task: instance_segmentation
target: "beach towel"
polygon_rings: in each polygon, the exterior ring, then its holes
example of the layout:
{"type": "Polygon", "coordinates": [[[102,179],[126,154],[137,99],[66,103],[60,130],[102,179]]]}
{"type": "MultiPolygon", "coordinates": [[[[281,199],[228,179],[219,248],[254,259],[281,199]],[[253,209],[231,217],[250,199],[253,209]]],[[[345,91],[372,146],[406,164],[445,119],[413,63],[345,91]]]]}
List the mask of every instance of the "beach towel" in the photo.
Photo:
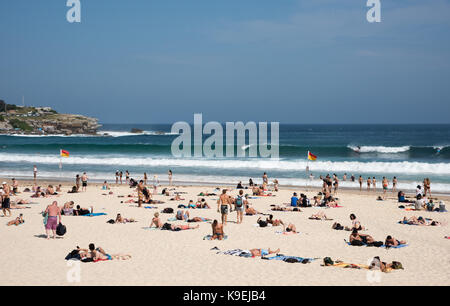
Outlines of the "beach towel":
{"type": "Polygon", "coordinates": [[[86,216],[91,217],[97,216],[108,215],[105,213],[90,213],[82,216],[86,216]]]}
{"type": "Polygon", "coordinates": [[[281,260],[286,262],[290,262],[292,263],[296,262],[305,263],[303,264],[309,263],[315,260],[317,258],[306,258],[294,256],[287,256],[280,254],[275,255],[277,256],[269,257],[263,257],[263,259],[268,260],[281,260]]]}
{"type": "MultiPolygon", "coordinates": [[[[203,237],[203,240],[212,240],[212,235],[207,235],[203,237]]],[[[226,240],[228,237],[229,236],[225,235],[224,236],[222,240],[226,240]]],[[[218,240],[217,238],[216,240],[218,240]]]]}
{"type": "Polygon", "coordinates": [[[331,266],[345,268],[360,269],[364,269],[369,270],[369,266],[367,265],[358,264],[346,263],[342,262],[340,263],[336,263],[331,266]]]}
{"type": "MultiPolygon", "coordinates": [[[[255,227],[259,227],[261,226],[257,223],[252,225],[255,227]]],[[[269,223],[268,223],[266,227],[272,227],[273,225],[269,223]]]]}
{"type": "Polygon", "coordinates": [[[142,229],[147,230],[159,230],[159,228],[155,227],[142,227],[142,229]]]}
{"type": "Polygon", "coordinates": [[[151,206],[144,206],[144,208],[149,209],[155,209],[159,207],[151,206]]]}
{"type": "MultiPolygon", "coordinates": [[[[395,246],[387,246],[383,244],[384,245],[379,246],[382,248],[402,248],[408,246],[408,244],[402,244],[395,246]]],[[[347,245],[352,246],[350,242],[349,242],[344,239],[344,241],[345,241],[347,245]]],[[[367,244],[364,244],[364,246],[367,246],[367,244]]]]}
{"type": "Polygon", "coordinates": [[[231,255],[233,256],[248,257],[253,257],[250,251],[248,250],[237,249],[233,249],[233,250],[224,251],[220,251],[215,254],[231,255]]]}
{"type": "MultiPolygon", "coordinates": [[[[168,218],[167,221],[176,221],[178,220],[174,217],[170,218],[168,218]]],[[[181,221],[181,220],[180,219],[180,221],[181,221]]]]}

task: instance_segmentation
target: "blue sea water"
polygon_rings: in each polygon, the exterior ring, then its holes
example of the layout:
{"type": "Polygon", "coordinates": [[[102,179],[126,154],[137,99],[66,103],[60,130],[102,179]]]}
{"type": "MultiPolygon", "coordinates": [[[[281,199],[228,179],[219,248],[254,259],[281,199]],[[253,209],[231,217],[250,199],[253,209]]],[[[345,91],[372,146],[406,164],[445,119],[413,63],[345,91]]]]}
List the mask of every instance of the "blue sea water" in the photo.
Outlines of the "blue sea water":
{"type": "MultiPolygon", "coordinates": [[[[150,125],[146,124],[104,124],[99,131],[110,136],[90,136],[84,135],[62,136],[14,136],[0,135],[0,177],[32,178],[32,165],[37,165],[40,178],[74,179],[75,174],[87,171],[91,179],[113,181],[115,170],[129,171],[132,177],[140,179],[145,171],[150,179],[156,174],[162,183],[166,180],[168,168],[174,172],[174,181],[200,183],[236,183],[240,180],[246,183],[251,176],[258,183],[264,171],[268,172],[270,178],[277,178],[282,185],[303,186],[307,184],[320,185],[320,180],[309,181],[305,169],[308,164],[306,157],[308,150],[318,156],[317,160],[309,163],[309,167],[314,176],[336,173],[341,177],[346,173],[348,177],[362,175],[364,179],[375,176],[380,183],[383,176],[391,180],[394,175],[399,179],[399,187],[405,189],[412,189],[426,177],[431,179],[433,190],[446,193],[450,192],[450,125],[305,125],[281,124],[279,135],[279,151],[280,157],[277,161],[260,158],[174,158],[171,152],[171,143],[179,135],[171,133],[171,124],[150,125]],[[71,157],[62,159],[62,169],[59,168],[59,152],[60,148],[69,151],[71,157]],[[129,133],[132,127],[144,130],[142,134],[129,133]]],[[[341,182],[341,186],[357,187],[357,183],[341,182]]]]}

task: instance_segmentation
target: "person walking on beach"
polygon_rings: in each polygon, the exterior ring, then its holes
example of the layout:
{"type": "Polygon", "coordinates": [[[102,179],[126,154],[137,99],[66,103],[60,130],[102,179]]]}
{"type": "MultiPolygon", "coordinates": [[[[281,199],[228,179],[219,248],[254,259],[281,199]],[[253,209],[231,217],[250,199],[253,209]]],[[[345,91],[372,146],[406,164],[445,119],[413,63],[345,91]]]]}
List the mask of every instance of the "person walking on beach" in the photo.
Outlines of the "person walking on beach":
{"type": "Polygon", "coordinates": [[[245,203],[245,198],[243,194],[243,190],[242,189],[239,191],[239,195],[234,199],[235,209],[237,213],[237,224],[238,224],[242,223],[245,203]]]}
{"type": "Polygon", "coordinates": [[[47,235],[47,241],[50,237],[50,231],[52,231],[53,235],[52,239],[55,239],[56,235],[56,230],[58,223],[61,223],[61,209],[57,206],[57,201],[53,201],[53,203],[46,208],[45,212],[47,215],[47,222],[45,226],[46,231],[47,235]]]}
{"type": "Polygon", "coordinates": [[[2,205],[2,209],[4,217],[7,217],[6,212],[7,210],[9,214],[9,218],[11,216],[10,205],[10,195],[11,191],[10,188],[6,182],[3,182],[2,185],[3,189],[2,202],[1,200],[2,205]]]}
{"type": "Polygon", "coordinates": [[[86,191],[87,187],[87,183],[88,177],[86,173],[87,172],[84,172],[81,178],[82,182],[82,191],[86,191]]]}
{"type": "Polygon", "coordinates": [[[230,197],[226,194],[227,190],[225,189],[223,189],[218,201],[218,207],[217,211],[221,213],[222,224],[225,226],[227,221],[228,209],[228,205],[230,208],[230,213],[232,210],[232,205],[230,197]]]}
{"type": "Polygon", "coordinates": [[[119,175],[119,171],[118,170],[115,172],[115,176],[116,186],[118,183],[119,175]]]}
{"type": "Polygon", "coordinates": [[[33,167],[33,173],[34,181],[36,184],[37,174],[37,167],[35,164],[33,167]]]}
{"type": "Polygon", "coordinates": [[[128,170],[127,169],[125,173],[126,179],[126,183],[129,184],[129,177],[130,175],[128,170]]]}
{"type": "Polygon", "coordinates": [[[148,177],[147,179],[147,174],[148,173],[144,172],[144,185],[147,185],[147,181],[148,177]]]}
{"type": "Polygon", "coordinates": [[[172,170],[169,169],[168,174],[169,186],[172,186],[172,177],[173,175],[172,170]]]}
{"type": "Polygon", "coordinates": [[[393,185],[393,193],[397,192],[396,191],[396,188],[398,181],[396,177],[394,176],[392,181],[393,185]]]}
{"type": "Polygon", "coordinates": [[[361,175],[360,174],[358,181],[359,181],[360,189],[360,193],[362,190],[363,179],[361,175]]]}
{"type": "Polygon", "coordinates": [[[384,201],[386,199],[386,195],[389,183],[386,177],[383,177],[382,183],[383,191],[383,197],[384,201]]]}

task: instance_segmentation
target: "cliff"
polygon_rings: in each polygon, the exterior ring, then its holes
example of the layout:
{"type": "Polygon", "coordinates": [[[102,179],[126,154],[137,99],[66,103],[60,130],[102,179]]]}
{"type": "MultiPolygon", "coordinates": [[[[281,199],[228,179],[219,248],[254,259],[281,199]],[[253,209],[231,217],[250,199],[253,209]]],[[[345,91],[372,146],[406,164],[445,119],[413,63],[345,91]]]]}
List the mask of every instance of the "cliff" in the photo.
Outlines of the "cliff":
{"type": "Polygon", "coordinates": [[[0,134],[36,134],[51,135],[62,134],[66,135],[77,134],[96,134],[99,126],[98,119],[80,115],[68,114],[60,114],[48,107],[22,107],[5,103],[0,99],[0,134]]]}

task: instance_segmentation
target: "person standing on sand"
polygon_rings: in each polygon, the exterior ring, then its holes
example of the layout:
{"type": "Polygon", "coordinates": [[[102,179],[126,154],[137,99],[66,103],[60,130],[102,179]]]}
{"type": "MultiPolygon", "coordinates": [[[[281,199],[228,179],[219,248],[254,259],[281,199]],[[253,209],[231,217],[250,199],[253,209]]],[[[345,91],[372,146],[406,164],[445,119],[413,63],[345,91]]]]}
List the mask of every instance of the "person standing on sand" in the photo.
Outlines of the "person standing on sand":
{"type": "Polygon", "coordinates": [[[172,186],[172,177],[173,175],[172,170],[169,169],[168,174],[169,186],[172,186]]]}
{"type": "Polygon", "coordinates": [[[244,211],[245,201],[246,201],[244,195],[243,196],[243,191],[242,188],[239,192],[239,195],[234,199],[235,209],[237,213],[237,224],[238,224],[242,223],[244,211]]]}
{"type": "Polygon", "coordinates": [[[393,193],[397,192],[396,191],[396,188],[398,181],[396,177],[394,176],[392,181],[393,185],[393,193]]]}
{"type": "Polygon", "coordinates": [[[389,183],[386,177],[383,177],[382,183],[383,191],[383,199],[386,199],[386,195],[389,183]]]}
{"type": "Polygon", "coordinates": [[[122,184],[122,182],[123,172],[121,171],[119,172],[120,184],[122,184]]]}
{"type": "Polygon", "coordinates": [[[360,189],[360,193],[362,190],[363,179],[361,175],[360,174],[358,181],[359,181],[360,189]]]}
{"type": "Polygon", "coordinates": [[[266,172],[265,171],[262,177],[263,181],[263,184],[268,185],[268,177],[266,172]]]}
{"type": "Polygon", "coordinates": [[[1,200],[2,205],[2,209],[4,217],[7,217],[6,212],[7,210],[9,213],[9,217],[11,216],[10,205],[10,195],[11,191],[10,188],[6,182],[3,182],[2,185],[3,189],[2,202],[1,200]]]}
{"type": "Polygon", "coordinates": [[[218,207],[217,211],[221,213],[222,224],[225,226],[227,221],[228,207],[229,204],[230,208],[230,213],[232,210],[232,205],[230,197],[226,194],[227,190],[228,189],[223,189],[218,201],[217,200],[218,206],[218,207]]]}
{"type": "Polygon", "coordinates": [[[58,223],[61,223],[62,220],[61,215],[61,209],[57,206],[57,201],[53,201],[53,203],[46,208],[45,212],[48,216],[46,225],[45,226],[46,231],[47,235],[47,239],[49,239],[50,233],[50,229],[53,233],[53,237],[51,238],[55,239],[56,235],[56,230],[58,223]],[[58,221],[59,218],[59,222],[58,221]]]}
{"type": "Polygon", "coordinates": [[[34,181],[36,184],[37,174],[37,167],[35,164],[33,167],[33,173],[34,181]]]}
{"type": "Polygon", "coordinates": [[[116,186],[118,183],[119,175],[119,171],[118,170],[115,172],[115,176],[116,186]]]}
{"type": "Polygon", "coordinates": [[[140,180],[138,186],[137,184],[138,200],[138,207],[142,207],[143,200],[144,198],[144,184],[143,180],[140,180]]]}
{"type": "Polygon", "coordinates": [[[148,177],[147,179],[147,174],[148,173],[144,172],[144,185],[147,185],[147,181],[148,177]]]}
{"type": "Polygon", "coordinates": [[[376,180],[374,176],[372,179],[373,190],[376,192],[376,180]]]}
{"type": "Polygon", "coordinates": [[[84,172],[81,178],[82,182],[82,191],[86,191],[87,189],[87,183],[88,177],[86,173],[87,172],[84,172]]]}
{"type": "Polygon", "coordinates": [[[129,177],[130,175],[128,170],[126,170],[125,175],[126,179],[126,183],[129,184],[129,177]]]}
{"type": "Polygon", "coordinates": [[[367,191],[371,192],[370,191],[371,185],[372,181],[371,183],[371,179],[370,176],[367,180],[367,191]]]}

